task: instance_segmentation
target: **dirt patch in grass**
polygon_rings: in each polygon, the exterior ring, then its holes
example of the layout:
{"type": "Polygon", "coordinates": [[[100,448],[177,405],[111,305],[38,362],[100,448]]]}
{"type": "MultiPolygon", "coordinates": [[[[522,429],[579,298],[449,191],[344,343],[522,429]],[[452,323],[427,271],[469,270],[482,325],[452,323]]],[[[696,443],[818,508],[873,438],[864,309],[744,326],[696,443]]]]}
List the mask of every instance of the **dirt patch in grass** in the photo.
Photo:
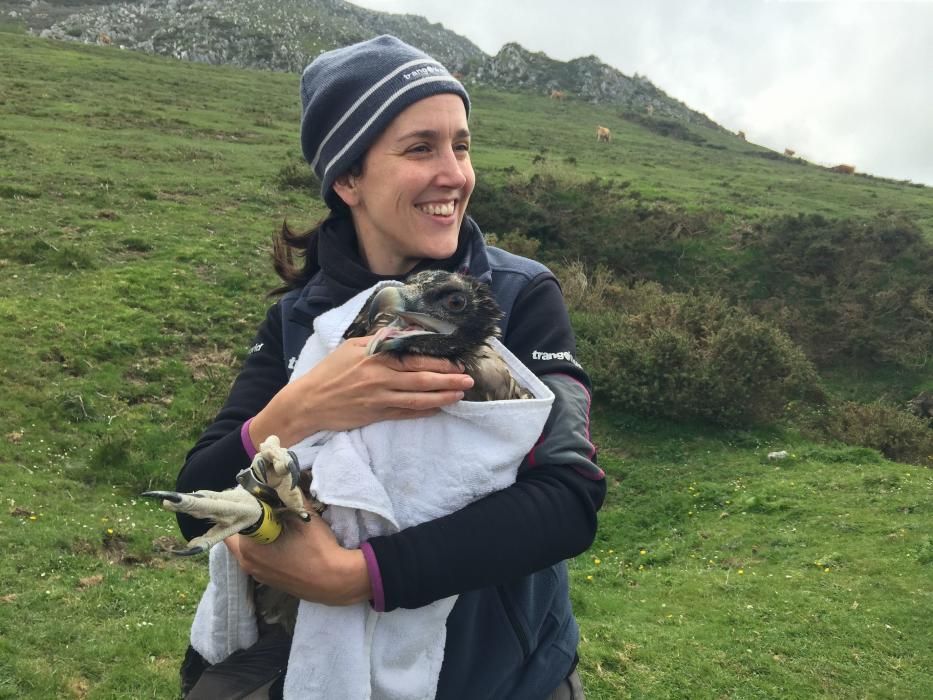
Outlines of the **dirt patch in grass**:
{"type": "Polygon", "coordinates": [[[192,378],[196,381],[215,378],[218,372],[222,372],[234,366],[235,358],[234,353],[229,350],[214,348],[210,350],[203,350],[192,353],[186,358],[185,363],[191,372],[192,378]]]}

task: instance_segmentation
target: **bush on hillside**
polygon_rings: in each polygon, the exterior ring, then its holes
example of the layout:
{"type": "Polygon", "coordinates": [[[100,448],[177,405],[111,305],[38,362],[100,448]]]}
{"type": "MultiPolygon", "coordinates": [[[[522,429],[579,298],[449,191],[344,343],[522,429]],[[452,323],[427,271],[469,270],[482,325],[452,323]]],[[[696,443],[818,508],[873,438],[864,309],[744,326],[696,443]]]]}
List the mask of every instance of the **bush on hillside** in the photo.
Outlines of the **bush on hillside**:
{"type": "Polygon", "coordinates": [[[540,241],[526,236],[519,232],[515,231],[504,234],[488,233],[484,233],[487,244],[500,248],[520,256],[531,258],[536,258],[540,247],[540,241]]]}
{"type": "Polygon", "coordinates": [[[651,116],[634,112],[623,112],[619,116],[628,121],[638,124],[654,133],[664,136],[698,144],[706,143],[706,139],[691,130],[684,121],[651,116]]]}
{"type": "Polygon", "coordinates": [[[817,374],[801,350],[781,330],[714,295],[669,293],[654,283],[641,283],[629,288],[612,288],[606,309],[596,311],[572,310],[580,357],[591,376],[598,394],[624,410],[676,419],[703,419],[724,425],[737,426],[772,421],[782,415],[785,406],[792,400],[822,400],[817,374]]]}
{"type": "Polygon", "coordinates": [[[933,421],[915,416],[891,404],[880,402],[865,404],[849,401],[842,401],[811,410],[795,411],[797,421],[809,435],[817,439],[837,441],[843,443],[876,449],[890,460],[933,467],[933,421]]]}
{"type": "Polygon", "coordinates": [[[320,189],[321,185],[319,180],[305,161],[301,160],[288,163],[279,169],[275,179],[275,186],[280,190],[296,189],[301,191],[317,193],[320,189]]]}
{"type": "Polygon", "coordinates": [[[749,281],[743,295],[757,312],[779,322],[818,364],[849,358],[916,368],[930,362],[933,336],[933,246],[913,223],[892,216],[867,222],[829,220],[817,215],[802,215],[772,220],[744,234],[743,244],[750,254],[740,277],[749,281]]]}
{"type": "Polygon", "coordinates": [[[609,299],[621,293],[611,271],[606,267],[602,265],[597,266],[592,272],[588,273],[583,261],[575,260],[555,265],[553,270],[559,281],[565,302],[569,308],[583,311],[604,308],[609,299]]]}
{"type": "Polygon", "coordinates": [[[629,190],[629,183],[596,178],[586,181],[566,181],[549,174],[535,174],[528,178],[517,175],[510,176],[505,184],[489,184],[485,179],[479,182],[470,204],[470,213],[487,231],[513,231],[540,241],[539,258],[552,265],[567,259],[578,259],[591,268],[601,265],[611,269],[616,275],[629,279],[651,279],[665,281],[677,275],[692,280],[701,277],[709,266],[708,259],[692,255],[688,249],[690,242],[703,237],[721,225],[722,214],[714,212],[689,212],[665,203],[645,203],[629,190]]]}

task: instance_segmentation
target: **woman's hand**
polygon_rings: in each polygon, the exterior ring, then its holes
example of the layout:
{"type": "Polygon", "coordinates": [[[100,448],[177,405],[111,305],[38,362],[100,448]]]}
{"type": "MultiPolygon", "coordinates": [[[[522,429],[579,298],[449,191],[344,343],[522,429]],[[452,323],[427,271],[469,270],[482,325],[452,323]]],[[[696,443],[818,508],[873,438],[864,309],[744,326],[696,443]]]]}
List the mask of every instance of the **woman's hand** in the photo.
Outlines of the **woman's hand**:
{"type": "Polygon", "coordinates": [[[283,445],[291,445],[320,430],[348,430],[384,420],[413,418],[430,415],[443,406],[451,404],[463,398],[463,392],[473,386],[473,380],[451,361],[423,356],[409,356],[398,358],[388,355],[367,356],[366,350],[370,337],[348,339],[298,380],[285,386],[253,420],[250,426],[250,436],[256,446],[272,433],[279,437],[283,445]]]}
{"type": "Polygon", "coordinates": [[[329,605],[348,605],[369,600],[372,594],[368,571],[362,551],[345,549],[338,544],[329,526],[320,517],[314,516],[308,523],[289,519],[282,534],[272,544],[261,544],[244,535],[233,535],[225,540],[226,545],[246,573],[261,582],[302,599],[329,605]]]}

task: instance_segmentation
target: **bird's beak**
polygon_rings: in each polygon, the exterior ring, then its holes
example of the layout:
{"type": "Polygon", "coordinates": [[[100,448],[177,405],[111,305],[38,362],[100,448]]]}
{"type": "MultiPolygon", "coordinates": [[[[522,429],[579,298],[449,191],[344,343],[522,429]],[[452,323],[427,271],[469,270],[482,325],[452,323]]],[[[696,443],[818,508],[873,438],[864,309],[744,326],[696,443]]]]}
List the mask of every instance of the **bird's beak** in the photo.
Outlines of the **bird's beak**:
{"type": "Polygon", "coordinates": [[[373,298],[371,303],[368,321],[371,328],[376,322],[380,315],[385,314],[389,316],[397,316],[398,313],[405,310],[405,301],[400,292],[398,287],[390,287],[380,289],[373,298]]]}
{"type": "Polygon", "coordinates": [[[408,301],[396,287],[384,287],[372,299],[369,315],[369,323],[372,327],[381,319],[392,318],[390,322],[378,330],[367,349],[369,355],[398,348],[400,338],[416,335],[433,334],[449,335],[456,331],[456,326],[450,323],[419,312],[409,310],[408,301]]]}

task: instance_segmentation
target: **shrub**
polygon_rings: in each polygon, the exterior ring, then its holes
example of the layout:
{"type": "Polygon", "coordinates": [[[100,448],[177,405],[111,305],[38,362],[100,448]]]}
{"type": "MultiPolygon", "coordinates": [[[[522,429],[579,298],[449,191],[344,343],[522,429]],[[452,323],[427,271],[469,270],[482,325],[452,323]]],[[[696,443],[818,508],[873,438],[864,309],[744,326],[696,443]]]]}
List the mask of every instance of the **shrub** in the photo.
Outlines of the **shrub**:
{"type": "Polygon", "coordinates": [[[829,220],[817,215],[802,215],[772,220],[743,235],[749,254],[740,278],[750,280],[745,291],[736,290],[760,313],[779,322],[817,363],[827,364],[849,358],[916,368],[927,364],[933,347],[933,286],[930,281],[930,270],[933,266],[933,247],[914,224],[896,217],[883,217],[867,222],[829,220]]]}
{"type": "Polygon", "coordinates": [[[933,467],[933,422],[915,416],[895,406],[881,401],[865,404],[852,401],[841,401],[824,407],[817,411],[805,412],[797,418],[804,428],[812,437],[875,449],[891,460],[933,467]]]}
{"type": "Polygon", "coordinates": [[[540,246],[540,242],[533,238],[528,237],[517,231],[513,231],[505,234],[485,233],[486,242],[490,245],[498,247],[518,255],[531,258],[536,258],[540,246]]]}
{"type": "Polygon", "coordinates": [[[609,287],[605,293],[608,305],[599,311],[572,311],[572,317],[578,337],[580,355],[593,380],[597,393],[625,410],[677,419],[698,418],[733,426],[767,422],[781,415],[787,402],[797,399],[812,401],[823,399],[815,370],[798,347],[781,330],[714,295],[665,292],[657,283],[641,283],[628,288],[609,287]]]}
{"type": "Polygon", "coordinates": [[[280,190],[295,189],[305,191],[317,192],[320,188],[320,182],[314,174],[310,167],[303,161],[292,162],[285,165],[279,170],[276,176],[275,183],[276,187],[280,190]]]}
{"type": "Polygon", "coordinates": [[[628,121],[638,124],[652,132],[663,136],[703,145],[707,140],[695,133],[682,121],[657,117],[631,112],[624,112],[620,116],[628,121]]]}
{"type": "Polygon", "coordinates": [[[588,274],[586,267],[582,261],[576,260],[555,265],[553,270],[560,283],[564,298],[569,308],[579,310],[598,309],[603,307],[611,296],[619,293],[612,272],[605,265],[598,265],[593,272],[588,274]]]}
{"type": "Polygon", "coordinates": [[[517,175],[510,176],[504,184],[479,181],[470,204],[470,212],[486,230],[516,232],[540,242],[539,258],[553,266],[566,259],[578,259],[591,268],[601,265],[626,278],[665,281],[669,278],[696,280],[711,273],[708,258],[695,253],[689,244],[721,226],[722,213],[706,211],[696,212],[683,210],[665,203],[646,203],[629,187],[630,183],[595,178],[584,181],[565,180],[546,173],[537,173],[527,178],[517,175]]]}

